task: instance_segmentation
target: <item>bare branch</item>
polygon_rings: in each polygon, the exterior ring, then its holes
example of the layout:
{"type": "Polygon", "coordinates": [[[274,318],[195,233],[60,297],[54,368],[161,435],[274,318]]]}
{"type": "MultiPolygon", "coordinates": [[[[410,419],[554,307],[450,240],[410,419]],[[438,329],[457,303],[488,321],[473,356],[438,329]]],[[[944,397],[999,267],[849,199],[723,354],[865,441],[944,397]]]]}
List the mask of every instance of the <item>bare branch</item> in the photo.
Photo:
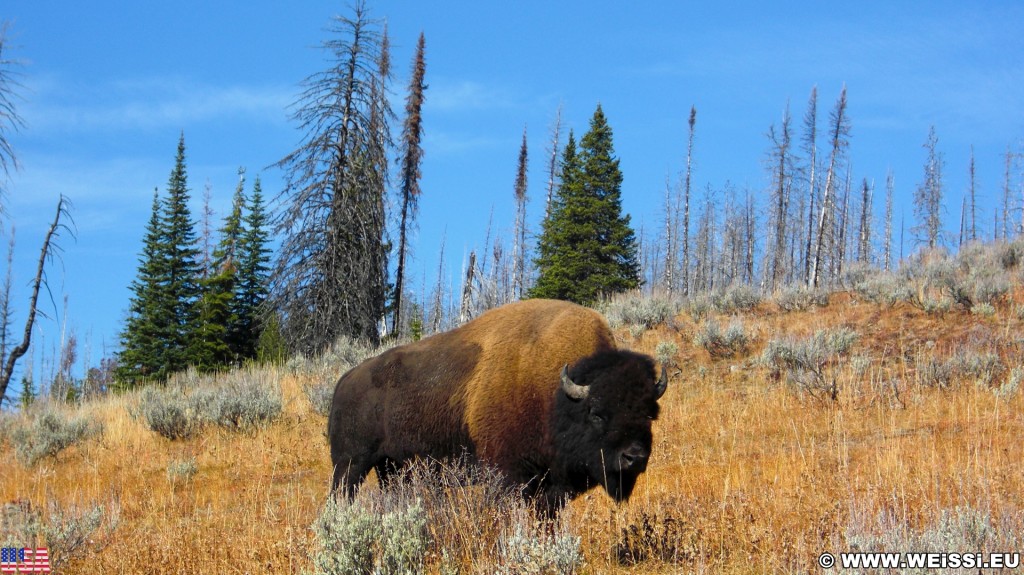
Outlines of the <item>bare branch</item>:
{"type": "Polygon", "coordinates": [[[36,274],[32,283],[32,292],[26,321],[21,343],[14,347],[5,358],[0,358],[4,361],[0,371],[0,402],[6,395],[6,391],[17,361],[27,352],[31,343],[31,337],[37,312],[38,299],[41,288],[48,287],[45,277],[45,266],[52,258],[54,253],[59,251],[59,246],[55,243],[62,229],[71,232],[69,227],[62,223],[62,218],[66,220],[70,219],[69,201],[62,195],[58,202],[55,217],[45,236],[38,261],[36,274]]]}

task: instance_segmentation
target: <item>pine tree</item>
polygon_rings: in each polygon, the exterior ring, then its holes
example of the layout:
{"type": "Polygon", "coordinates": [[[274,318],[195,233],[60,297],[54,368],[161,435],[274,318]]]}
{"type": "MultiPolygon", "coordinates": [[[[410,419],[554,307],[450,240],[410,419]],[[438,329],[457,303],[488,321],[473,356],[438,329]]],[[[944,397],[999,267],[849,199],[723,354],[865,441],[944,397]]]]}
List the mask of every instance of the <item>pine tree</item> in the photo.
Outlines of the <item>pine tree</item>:
{"type": "Polygon", "coordinates": [[[165,235],[161,213],[161,206],[158,190],[154,189],[151,216],[146,226],[142,252],[140,256],[137,276],[129,288],[132,294],[129,304],[128,314],[124,329],[120,336],[121,351],[118,355],[117,379],[122,385],[133,386],[146,378],[157,378],[163,373],[163,344],[170,328],[168,319],[159,314],[163,307],[162,302],[165,298],[163,280],[165,274],[162,242],[165,235]]]}
{"type": "Polygon", "coordinates": [[[146,379],[162,380],[172,373],[185,369],[192,361],[190,353],[194,348],[200,309],[200,280],[202,273],[194,226],[188,206],[189,196],[185,155],[184,135],[179,140],[174,167],[168,181],[166,198],[161,202],[155,191],[152,214],[146,229],[138,276],[131,286],[132,294],[125,329],[121,335],[121,351],[119,358],[118,379],[122,385],[131,387],[146,379]]]}
{"type": "Polygon", "coordinates": [[[232,202],[232,207],[220,231],[220,240],[213,250],[210,271],[201,281],[201,295],[197,303],[197,324],[189,352],[189,361],[203,371],[218,369],[241,359],[237,328],[238,318],[232,305],[237,300],[237,285],[240,251],[243,233],[242,222],[242,213],[245,201],[244,194],[244,169],[239,169],[239,180],[232,202]]]}
{"type": "Polygon", "coordinates": [[[620,191],[622,180],[618,159],[614,157],[611,129],[599,104],[590,122],[590,129],[581,140],[579,152],[571,132],[562,159],[562,182],[552,204],[551,217],[544,221],[536,262],[539,272],[537,283],[530,291],[530,297],[541,297],[567,300],[585,304],[593,303],[602,296],[637,288],[640,284],[637,244],[628,215],[622,215],[620,191]]]}
{"type": "Polygon", "coordinates": [[[188,352],[196,332],[200,288],[199,281],[202,276],[197,239],[189,206],[189,193],[185,153],[185,142],[183,133],[179,140],[174,167],[168,180],[168,192],[164,205],[164,237],[161,243],[164,271],[165,293],[160,303],[165,308],[159,312],[169,319],[164,360],[164,375],[183,370],[191,363],[188,352]]]}
{"type": "Polygon", "coordinates": [[[259,343],[266,323],[263,318],[267,311],[263,307],[268,295],[268,286],[270,251],[268,247],[267,216],[264,210],[261,182],[258,176],[254,181],[252,193],[247,202],[246,214],[243,219],[243,234],[239,245],[238,256],[237,287],[232,307],[235,317],[234,331],[231,337],[235,343],[237,356],[242,359],[257,358],[259,343]]]}

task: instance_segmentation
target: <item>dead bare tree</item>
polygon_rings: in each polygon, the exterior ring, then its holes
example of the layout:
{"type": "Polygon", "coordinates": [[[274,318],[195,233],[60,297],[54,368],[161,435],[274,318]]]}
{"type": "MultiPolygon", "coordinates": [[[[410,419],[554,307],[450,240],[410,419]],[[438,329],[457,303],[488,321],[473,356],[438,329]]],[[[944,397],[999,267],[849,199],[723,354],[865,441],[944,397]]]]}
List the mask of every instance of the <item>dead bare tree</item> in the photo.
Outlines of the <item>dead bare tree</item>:
{"type": "Polygon", "coordinates": [[[19,86],[16,77],[17,62],[8,58],[7,22],[0,22],[0,229],[2,229],[2,217],[6,212],[5,201],[7,181],[11,171],[17,171],[19,164],[10,141],[9,134],[18,132],[24,125],[24,121],[18,113],[15,104],[17,97],[16,90],[19,86]]]}
{"type": "Polygon", "coordinates": [[[684,194],[682,222],[683,228],[681,238],[682,242],[681,283],[683,296],[689,295],[690,273],[690,245],[689,241],[690,229],[690,205],[692,174],[692,162],[696,116],[695,106],[691,106],[688,127],[689,127],[685,178],[684,183],[684,194]]]}
{"type": "Polygon", "coordinates": [[[528,185],[527,178],[528,157],[527,132],[524,127],[521,147],[519,152],[514,190],[514,195],[516,206],[516,212],[514,228],[512,274],[512,297],[515,301],[523,297],[525,290],[524,281],[526,261],[526,219],[527,189],[528,185]]]}
{"type": "Polygon", "coordinates": [[[45,271],[47,263],[51,261],[55,254],[60,252],[58,241],[62,229],[73,235],[73,231],[61,220],[70,220],[69,201],[62,195],[58,201],[56,214],[44,238],[37,265],[36,273],[31,283],[31,292],[27,316],[21,342],[10,350],[1,360],[0,371],[0,403],[6,396],[6,392],[17,362],[29,349],[36,316],[38,312],[38,299],[43,288],[49,290],[45,271]]]}
{"type": "Polygon", "coordinates": [[[872,232],[871,227],[873,217],[872,213],[873,193],[874,195],[873,185],[869,185],[867,178],[863,179],[860,207],[858,230],[858,246],[857,261],[864,263],[870,263],[871,255],[871,236],[872,232]]]}
{"type": "Polygon", "coordinates": [[[787,252],[786,247],[790,193],[793,169],[790,148],[791,143],[789,107],[787,103],[783,118],[780,132],[776,134],[775,125],[771,126],[768,133],[771,149],[769,154],[772,171],[772,179],[770,201],[770,220],[768,230],[772,236],[766,269],[767,291],[772,294],[780,287],[784,279],[785,270],[789,268],[786,261],[787,252]]]}
{"type": "Polygon", "coordinates": [[[942,153],[937,149],[938,139],[934,126],[931,126],[927,140],[924,146],[927,151],[927,157],[924,169],[924,179],[915,191],[914,198],[914,210],[919,223],[912,229],[931,250],[941,243],[943,237],[941,215],[942,210],[943,180],[942,174],[944,162],[942,153]]]}
{"type": "Polygon", "coordinates": [[[424,81],[426,67],[425,62],[425,35],[420,33],[413,65],[413,71],[406,103],[406,112],[401,141],[403,152],[401,160],[401,205],[394,299],[394,331],[401,334],[404,325],[402,318],[405,285],[406,265],[409,250],[408,243],[409,228],[414,225],[419,198],[421,191],[419,181],[421,174],[420,164],[422,160],[423,152],[421,143],[423,134],[422,119],[422,109],[427,86],[424,81]]]}
{"type": "Polygon", "coordinates": [[[547,172],[548,176],[545,209],[545,219],[549,216],[551,208],[552,199],[556,188],[560,164],[558,160],[560,152],[560,139],[562,120],[562,106],[560,105],[556,113],[556,117],[551,132],[551,140],[549,149],[548,164],[547,172]]]}
{"type": "Polygon", "coordinates": [[[846,86],[844,85],[835,107],[830,116],[830,132],[831,150],[820,214],[818,219],[817,232],[814,254],[809,282],[809,286],[813,288],[818,287],[822,265],[825,255],[825,239],[832,227],[835,216],[836,177],[844,151],[847,146],[850,128],[846,113],[847,97],[846,86]]]}
{"type": "Polygon", "coordinates": [[[388,152],[391,146],[389,123],[393,117],[388,96],[390,69],[387,35],[380,28],[381,22],[370,19],[364,1],[354,4],[352,18],[336,17],[332,33],[336,36],[323,44],[329,58],[329,68],[308,78],[293,115],[304,134],[301,146],[276,164],[285,171],[286,186],[280,197],[283,209],[276,219],[276,231],[283,236],[273,274],[269,302],[280,315],[282,332],[292,351],[310,355],[320,352],[342,335],[376,344],[380,337],[380,323],[385,313],[387,266],[384,202],[388,175],[388,152]]]}
{"type": "Polygon", "coordinates": [[[817,184],[816,180],[817,156],[816,136],[817,130],[817,89],[815,85],[812,89],[804,119],[805,133],[804,140],[805,148],[808,155],[808,192],[807,231],[805,239],[804,262],[804,281],[810,283],[812,259],[812,246],[814,238],[814,223],[815,203],[817,195],[817,184]]]}
{"type": "Polygon", "coordinates": [[[977,208],[976,199],[977,185],[975,165],[974,145],[971,146],[969,165],[969,222],[967,230],[967,240],[974,241],[978,240],[977,225],[977,208]]]}
{"type": "Polygon", "coordinates": [[[884,261],[883,270],[891,270],[892,238],[892,225],[893,207],[894,185],[894,176],[891,169],[887,172],[886,185],[886,205],[885,228],[884,261]]]}
{"type": "Polygon", "coordinates": [[[473,297],[476,271],[476,251],[471,251],[468,258],[468,262],[463,286],[460,306],[459,325],[468,321],[473,317],[472,301],[473,297]]]}
{"type": "MultiPolygon", "coordinates": [[[[1012,199],[1012,185],[1013,153],[1008,145],[1005,157],[1005,167],[1002,208],[1002,239],[1009,241],[1010,233],[1010,219],[1012,199]]],[[[994,231],[994,237],[998,237],[998,233],[994,231]]]]}

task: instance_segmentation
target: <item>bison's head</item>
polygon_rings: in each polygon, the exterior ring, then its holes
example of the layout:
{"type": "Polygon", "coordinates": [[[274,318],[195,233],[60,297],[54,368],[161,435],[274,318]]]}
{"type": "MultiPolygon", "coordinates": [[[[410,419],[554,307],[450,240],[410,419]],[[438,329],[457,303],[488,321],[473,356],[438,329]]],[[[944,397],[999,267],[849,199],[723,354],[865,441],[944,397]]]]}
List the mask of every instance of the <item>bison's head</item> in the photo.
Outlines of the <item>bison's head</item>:
{"type": "Polygon", "coordinates": [[[581,492],[595,485],[602,485],[616,501],[627,501],[633,490],[638,476],[646,469],[652,446],[651,427],[659,412],[658,400],[666,390],[667,372],[662,368],[661,378],[657,380],[653,360],[647,356],[622,350],[600,352],[563,368],[553,416],[554,438],[559,467],[564,469],[572,491],[581,492]]]}

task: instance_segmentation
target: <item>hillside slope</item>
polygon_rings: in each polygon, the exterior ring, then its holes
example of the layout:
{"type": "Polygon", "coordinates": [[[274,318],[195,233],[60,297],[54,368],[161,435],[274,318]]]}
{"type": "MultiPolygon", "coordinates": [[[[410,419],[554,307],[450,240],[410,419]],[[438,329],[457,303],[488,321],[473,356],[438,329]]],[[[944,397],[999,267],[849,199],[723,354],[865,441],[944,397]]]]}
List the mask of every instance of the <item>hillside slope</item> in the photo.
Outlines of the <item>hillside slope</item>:
{"type": "MultiPolygon", "coordinates": [[[[938,311],[907,303],[871,303],[856,292],[839,293],[799,311],[784,311],[775,301],[755,302],[746,308],[700,307],[650,299],[613,302],[606,308],[623,346],[670,359],[673,374],[655,430],[655,455],[630,504],[618,507],[596,489],[572,504],[560,529],[579,538],[576,572],[779,572],[815,570],[819,553],[853,550],[1002,552],[1020,548],[1024,527],[1024,480],[1018,466],[1024,458],[1022,400],[1017,386],[1024,377],[1024,321],[1019,311],[1024,295],[1018,287],[988,309],[972,312],[957,306],[938,311]],[[653,328],[633,321],[616,306],[660,305],[663,311],[653,328]],[[807,370],[784,358],[801,353],[820,360],[807,370]],[[836,393],[815,393],[822,381],[836,393]],[[845,332],[844,343],[828,338],[845,332]],[[811,348],[819,332],[821,349],[811,348]]],[[[310,569],[319,544],[311,528],[327,496],[330,469],[324,419],[303,392],[337,378],[342,367],[329,362],[250,370],[234,377],[261,379],[281,388],[281,413],[268,424],[237,429],[209,424],[186,438],[170,440],[152,431],[140,414],[141,393],[98,399],[69,411],[102,424],[102,432],[31,465],[16,461],[14,430],[28,420],[7,416],[0,432],[0,496],[8,536],[30,520],[100,525],[76,548],[66,541],[48,542],[65,573],[289,573],[310,569]]],[[[485,572],[499,567],[516,572],[508,551],[510,522],[530,522],[529,515],[500,506],[472,545],[457,531],[468,526],[430,522],[427,572],[485,572]]],[[[450,485],[457,497],[476,498],[472,487],[463,494],[450,485]]]]}

